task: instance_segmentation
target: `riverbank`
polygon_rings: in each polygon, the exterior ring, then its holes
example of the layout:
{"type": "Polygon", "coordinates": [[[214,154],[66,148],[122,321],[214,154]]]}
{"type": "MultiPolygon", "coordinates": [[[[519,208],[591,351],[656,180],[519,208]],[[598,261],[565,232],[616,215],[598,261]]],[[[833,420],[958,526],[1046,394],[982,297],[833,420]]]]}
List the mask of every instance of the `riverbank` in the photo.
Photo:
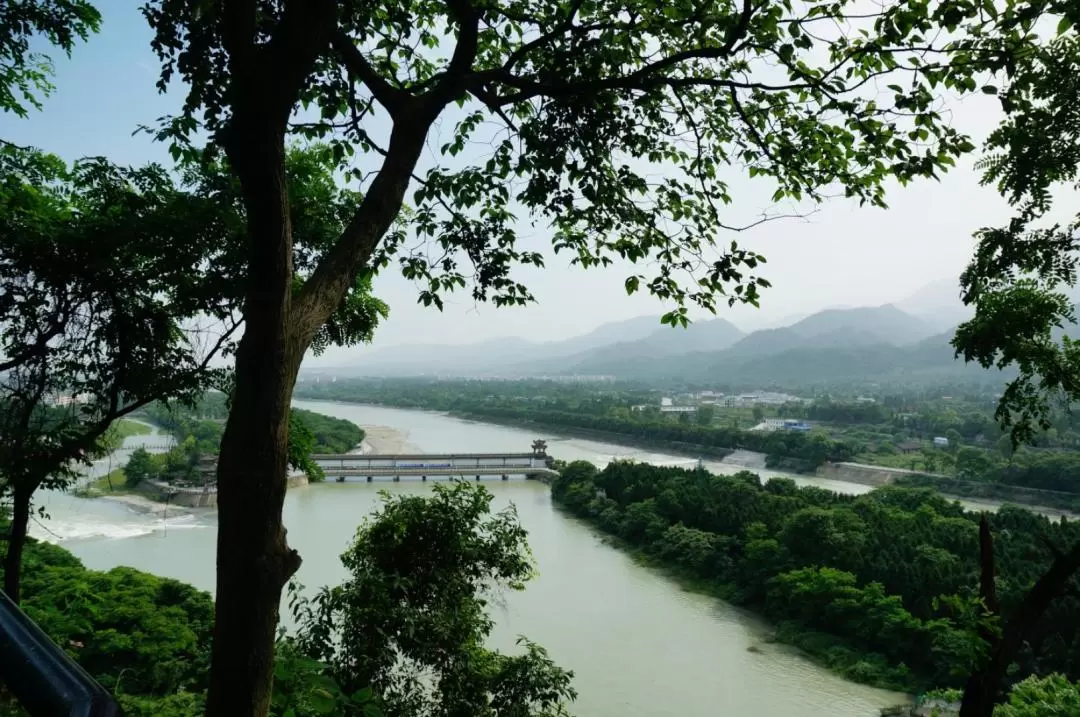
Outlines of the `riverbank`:
{"type": "MultiPolygon", "coordinates": [[[[814,472],[802,473],[830,480],[874,487],[892,484],[914,487],[932,487],[947,498],[977,503],[981,500],[993,500],[1022,506],[1051,517],[1073,517],[1080,512],[1080,495],[1020,488],[994,483],[970,483],[942,476],[932,476],[908,470],[863,464],[846,463],[832,464],[827,463],[814,472]],[[836,466],[847,466],[846,473],[834,473],[836,466]]],[[[434,413],[481,424],[557,433],[566,437],[600,441],[629,448],[663,451],[675,456],[697,459],[704,458],[721,461],[744,452],[665,440],[655,440],[598,430],[526,420],[517,420],[467,412],[451,411],[434,413]]],[[[371,426],[370,430],[386,432],[372,446],[372,453],[419,452],[400,431],[384,426],[371,426]]],[[[377,406],[396,410],[429,411],[417,408],[410,409],[342,400],[325,401],[350,406],[377,406]]],[[[785,465],[766,465],[764,469],[798,473],[794,470],[786,471],[785,465]]],[[[746,466],[752,472],[760,472],[762,466],[746,466]]],[[[977,505],[971,509],[983,509],[977,505]]]]}

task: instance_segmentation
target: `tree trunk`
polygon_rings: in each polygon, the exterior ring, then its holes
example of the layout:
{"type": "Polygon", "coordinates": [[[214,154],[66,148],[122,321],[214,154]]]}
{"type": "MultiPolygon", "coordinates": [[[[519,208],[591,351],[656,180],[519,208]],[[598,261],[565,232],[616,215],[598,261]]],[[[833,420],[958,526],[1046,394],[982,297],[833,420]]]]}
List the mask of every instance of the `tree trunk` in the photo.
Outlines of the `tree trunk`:
{"type": "Polygon", "coordinates": [[[211,675],[206,714],[213,717],[263,717],[268,714],[272,684],[275,635],[282,589],[300,565],[299,555],[288,547],[282,517],[286,480],[289,403],[302,352],[290,329],[289,315],[292,287],[291,229],[289,222],[284,171],[284,146],[254,141],[230,156],[244,185],[251,250],[244,315],[246,328],[236,356],[236,378],[229,416],[221,444],[218,468],[218,514],[217,587],[211,675]]]}
{"type": "Polygon", "coordinates": [[[16,488],[13,497],[12,519],[7,551],[4,561],[4,590],[7,595],[14,603],[19,604],[21,588],[21,569],[22,557],[27,535],[33,491],[20,488],[16,488]]]}
{"type": "Polygon", "coordinates": [[[397,215],[429,127],[441,107],[429,107],[392,132],[386,160],[341,239],[322,260],[294,304],[293,297],[292,236],[285,171],[284,131],[287,112],[276,125],[258,102],[238,91],[238,99],[224,143],[228,157],[242,185],[250,245],[247,294],[244,307],[245,331],[237,352],[234,391],[218,462],[218,499],[217,588],[211,674],[206,713],[208,717],[266,717],[272,690],[274,647],[282,589],[301,564],[299,555],[287,545],[282,518],[286,481],[289,406],[298,370],[308,344],[354,282],[356,273],[397,215]]]}
{"type": "MultiPolygon", "coordinates": [[[[1080,569],[1080,541],[1066,553],[1058,553],[1052,565],[1027,592],[1016,610],[1001,626],[1001,636],[989,640],[990,653],[984,665],[969,677],[964,690],[959,717],[992,717],[1010,666],[1020,651],[1029,633],[1043,616],[1055,598],[1063,592],[1072,576],[1080,569]]],[[[991,541],[987,527],[980,530],[983,573],[983,591],[986,592],[986,573],[993,570],[991,541]],[[988,549],[991,555],[987,558],[988,549]]]]}

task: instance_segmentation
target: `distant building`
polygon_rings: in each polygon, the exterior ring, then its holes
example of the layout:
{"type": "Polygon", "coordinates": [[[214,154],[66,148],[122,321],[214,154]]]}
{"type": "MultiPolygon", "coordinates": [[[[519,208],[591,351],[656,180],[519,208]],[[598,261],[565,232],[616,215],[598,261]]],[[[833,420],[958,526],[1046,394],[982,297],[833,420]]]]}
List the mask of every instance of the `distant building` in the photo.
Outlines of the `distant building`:
{"type": "Polygon", "coordinates": [[[793,419],[771,418],[765,418],[759,426],[764,430],[777,431],[775,430],[809,431],[812,427],[804,422],[793,419]]]}
{"type": "Polygon", "coordinates": [[[669,405],[661,405],[659,409],[661,413],[692,413],[697,411],[697,406],[678,406],[667,404],[669,405]]]}
{"type": "Polygon", "coordinates": [[[669,397],[662,397],[660,403],[661,407],[673,406],[673,399],[669,397]]]}
{"type": "Polygon", "coordinates": [[[908,440],[897,445],[898,450],[902,453],[913,453],[921,450],[922,446],[921,442],[913,440],[908,440]]]}
{"type": "Polygon", "coordinates": [[[216,454],[202,454],[199,458],[195,468],[198,484],[206,486],[216,484],[217,475],[218,457],[216,454]]]}
{"type": "Polygon", "coordinates": [[[809,401],[790,394],[764,391],[758,391],[749,393],[723,397],[724,405],[732,407],[747,407],[759,405],[782,405],[788,403],[808,403],[809,401]]]}
{"type": "Polygon", "coordinates": [[[948,438],[944,437],[933,437],[933,445],[936,447],[948,447],[950,443],[948,438]]]}

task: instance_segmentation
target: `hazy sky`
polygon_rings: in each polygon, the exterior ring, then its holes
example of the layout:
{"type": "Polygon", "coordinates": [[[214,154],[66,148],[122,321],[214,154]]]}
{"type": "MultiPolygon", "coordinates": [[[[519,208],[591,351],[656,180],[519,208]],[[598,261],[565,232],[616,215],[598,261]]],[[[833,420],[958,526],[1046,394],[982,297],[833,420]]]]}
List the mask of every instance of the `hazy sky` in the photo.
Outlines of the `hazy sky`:
{"type": "MultiPolygon", "coordinates": [[[[763,273],[774,285],[765,292],[761,311],[741,309],[722,314],[744,328],[752,328],[787,316],[839,305],[874,305],[899,300],[930,281],[959,275],[971,252],[973,231],[1007,218],[1008,209],[992,189],[980,187],[968,161],[939,182],[927,181],[890,192],[890,210],[862,208],[841,199],[830,203],[808,219],[774,222],[739,235],[739,241],[769,258],[763,273]]],[[[56,93],[28,121],[0,114],[0,136],[53,151],[70,160],[87,155],[104,155],[119,163],[169,162],[165,149],[134,129],[178,108],[182,92],[159,95],[154,86],[159,66],[149,47],[150,31],[131,0],[98,0],[105,21],[102,33],[76,50],[71,61],[57,57],[56,93]]],[[[375,346],[409,343],[461,343],[512,334],[546,341],[583,333],[606,321],[662,312],[662,307],[647,295],[628,297],[622,287],[626,272],[616,269],[583,271],[569,266],[569,259],[549,254],[547,269],[520,273],[539,301],[534,307],[501,309],[474,304],[466,292],[451,298],[443,313],[416,304],[416,287],[389,271],[376,281],[376,293],[391,305],[391,317],[376,334],[375,346]]],[[[952,104],[953,124],[981,139],[997,120],[996,99],[975,97],[952,104]]],[[[364,348],[329,352],[321,361],[334,364],[365,352],[364,348]]],[[[742,214],[759,212],[764,206],[740,207],[742,214]]],[[[732,182],[735,196],[747,181],[732,182]]]]}

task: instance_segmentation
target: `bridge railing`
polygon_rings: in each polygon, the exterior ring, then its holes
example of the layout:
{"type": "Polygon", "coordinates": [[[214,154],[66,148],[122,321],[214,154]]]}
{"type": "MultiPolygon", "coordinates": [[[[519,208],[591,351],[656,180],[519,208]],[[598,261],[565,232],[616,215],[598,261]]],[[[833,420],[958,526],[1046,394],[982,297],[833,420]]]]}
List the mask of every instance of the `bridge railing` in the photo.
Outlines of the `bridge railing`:
{"type": "Polygon", "coordinates": [[[31,717],[120,717],[121,711],[111,695],[59,647],[23,612],[4,594],[0,591],[0,677],[7,688],[31,717]]]}

